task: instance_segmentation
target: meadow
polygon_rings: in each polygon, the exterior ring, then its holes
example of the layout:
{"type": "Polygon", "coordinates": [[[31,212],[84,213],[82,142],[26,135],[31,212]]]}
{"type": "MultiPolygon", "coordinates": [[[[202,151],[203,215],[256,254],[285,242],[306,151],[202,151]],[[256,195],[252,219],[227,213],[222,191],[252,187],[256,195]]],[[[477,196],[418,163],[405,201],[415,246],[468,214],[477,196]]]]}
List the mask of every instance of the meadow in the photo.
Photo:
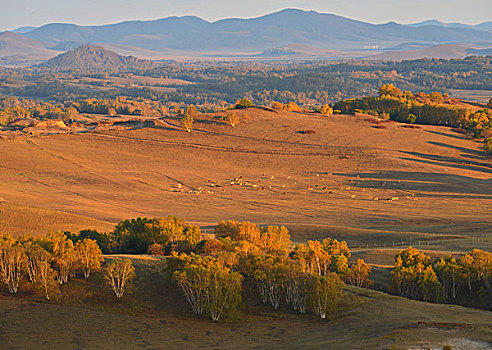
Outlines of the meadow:
{"type": "MultiPolygon", "coordinates": [[[[2,233],[40,235],[59,230],[76,232],[89,228],[107,232],[124,218],[181,216],[210,234],[219,220],[232,219],[288,227],[295,242],[331,237],[347,241],[355,258],[360,257],[374,266],[373,281],[381,287],[388,284],[390,268],[398,251],[412,244],[434,257],[463,253],[474,248],[492,251],[492,161],[483,151],[481,143],[446,127],[420,125],[415,129],[396,122],[383,122],[384,128],[363,116],[337,115],[327,117],[311,113],[299,113],[251,108],[238,113],[241,122],[233,129],[224,119],[226,112],[197,114],[191,133],[183,132],[177,117],[162,117],[151,127],[133,127],[78,133],[58,133],[0,139],[0,226],[2,233]]],[[[29,348],[39,343],[42,332],[49,330],[54,336],[44,338],[42,345],[61,349],[69,347],[88,348],[175,348],[199,344],[202,348],[361,348],[419,348],[451,345],[453,349],[487,348],[492,338],[490,311],[412,301],[376,291],[346,286],[343,306],[324,323],[311,316],[298,316],[285,309],[273,313],[247,292],[239,314],[216,324],[192,316],[175,286],[164,276],[165,258],[131,257],[138,271],[133,290],[123,300],[115,301],[99,273],[91,281],[76,280],[64,286],[62,295],[48,304],[30,290],[11,298],[4,289],[0,298],[0,338],[8,348],[29,348]]]]}

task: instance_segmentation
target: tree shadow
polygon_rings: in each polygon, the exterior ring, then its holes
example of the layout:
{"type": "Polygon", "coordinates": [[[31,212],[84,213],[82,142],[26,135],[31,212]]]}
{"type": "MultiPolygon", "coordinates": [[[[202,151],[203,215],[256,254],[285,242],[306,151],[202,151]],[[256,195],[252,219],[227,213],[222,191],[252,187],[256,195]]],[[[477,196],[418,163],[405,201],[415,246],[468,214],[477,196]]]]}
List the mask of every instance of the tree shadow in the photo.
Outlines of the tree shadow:
{"type": "Polygon", "coordinates": [[[452,134],[438,131],[430,130],[425,130],[425,132],[443,136],[445,136],[456,139],[464,140],[468,140],[471,138],[467,136],[453,131],[452,134]]]}
{"type": "MultiPolygon", "coordinates": [[[[405,158],[404,156],[402,159],[413,161],[422,162],[434,165],[439,165],[477,171],[481,172],[492,173],[492,164],[487,162],[479,162],[471,160],[465,159],[461,159],[452,157],[442,156],[431,154],[427,154],[415,152],[402,152],[402,153],[410,155],[416,156],[424,159],[405,158]]],[[[478,157],[473,156],[476,160],[478,157]]]]}
{"type": "Polygon", "coordinates": [[[438,161],[434,161],[421,159],[402,157],[401,159],[409,161],[423,163],[431,165],[436,165],[451,168],[455,168],[459,169],[470,170],[485,173],[492,174],[492,169],[488,169],[480,167],[455,163],[438,161]]]}
{"type": "Polygon", "coordinates": [[[395,171],[384,171],[372,173],[333,173],[336,175],[350,177],[356,179],[350,185],[354,187],[365,188],[373,188],[391,190],[402,190],[412,192],[427,192],[439,197],[448,198],[452,197],[482,199],[492,199],[492,179],[480,179],[459,175],[437,173],[417,172],[395,171]]]}
{"type": "Polygon", "coordinates": [[[480,151],[462,147],[451,145],[439,142],[433,141],[428,141],[428,143],[434,145],[442,147],[451,149],[458,150],[467,154],[469,154],[481,156],[485,158],[484,153],[480,151]]]}

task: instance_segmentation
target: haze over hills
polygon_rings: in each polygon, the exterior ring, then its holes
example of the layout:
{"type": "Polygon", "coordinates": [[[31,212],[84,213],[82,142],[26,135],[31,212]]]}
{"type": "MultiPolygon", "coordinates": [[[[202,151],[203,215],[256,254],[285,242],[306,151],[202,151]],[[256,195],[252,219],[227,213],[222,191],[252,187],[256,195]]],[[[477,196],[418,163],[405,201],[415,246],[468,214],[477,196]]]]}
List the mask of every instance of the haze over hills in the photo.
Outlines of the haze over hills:
{"type": "Polygon", "coordinates": [[[492,49],[475,49],[459,45],[447,44],[442,44],[427,48],[411,50],[396,50],[373,55],[366,57],[366,59],[379,60],[390,60],[394,61],[418,59],[423,58],[435,58],[448,59],[465,57],[470,55],[485,56],[492,54],[492,49]]]}
{"type": "Polygon", "coordinates": [[[79,26],[72,24],[48,24],[22,35],[34,39],[54,43],[69,41],[85,43],[112,43],[125,44],[153,50],[163,49],[221,51],[263,50],[291,44],[306,44],[328,49],[362,49],[368,45],[390,46],[410,40],[425,42],[431,44],[444,43],[492,41],[492,33],[472,28],[450,28],[439,26],[421,26],[416,27],[401,25],[393,22],[377,25],[354,20],[335,15],[289,9],[257,18],[247,19],[226,19],[211,23],[200,18],[191,16],[181,17],[171,17],[153,21],[132,21],[100,26],[79,26]]]}
{"type": "MultiPolygon", "coordinates": [[[[157,59],[181,57],[195,58],[244,56],[266,58],[270,57],[303,58],[360,58],[369,56],[374,49],[395,51],[425,49],[437,45],[460,45],[464,47],[461,51],[464,55],[468,54],[467,49],[487,49],[492,47],[492,22],[486,22],[475,26],[456,24],[447,24],[436,21],[427,21],[410,25],[403,25],[393,22],[382,24],[372,24],[335,15],[292,9],[288,9],[256,18],[246,19],[233,18],[210,22],[194,16],[171,17],[150,21],[128,21],[114,24],[95,26],[81,26],[73,24],[53,23],[36,28],[24,27],[16,29],[19,42],[29,39],[43,50],[66,51],[85,44],[103,46],[122,54],[157,59]]],[[[9,50],[0,48],[0,57],[13,55],[9,50]]],[[[446,53],[441,57],[455,57],[456,49],[446,53]]],[[[430,51],[422,51],[420,55],[427,55],[430,51]]],[[[403,52],[399,57],[407,58],[403,52]]],[[[480,54],[479,50],[473,54],[480,54]]]]}
{"type": "Polygon", "coordinates": [[[61,51],[53,50],[47,48],[46,44],[36,40],[22,36],[12,32],[4,32],[0,34],[0,65],[10,65],[10,63],[17,65],[25,63],[27,64],[31,64],[44,61],[61,53],[61,51]]]}
{"type": "Polygon", "coordinates": [[[492,21],[485,22],[475,25],[471,25],[460,23],[448,23],[442,22],[438,20],[432,19],[434,20],[428,20],[416,23],[409,24],[409,26],[415,27],[430,26],[428,25],[435,26],[454,28],[465,28],[476,29],[486,31],[491,31],[492,29],[492,21]]]}

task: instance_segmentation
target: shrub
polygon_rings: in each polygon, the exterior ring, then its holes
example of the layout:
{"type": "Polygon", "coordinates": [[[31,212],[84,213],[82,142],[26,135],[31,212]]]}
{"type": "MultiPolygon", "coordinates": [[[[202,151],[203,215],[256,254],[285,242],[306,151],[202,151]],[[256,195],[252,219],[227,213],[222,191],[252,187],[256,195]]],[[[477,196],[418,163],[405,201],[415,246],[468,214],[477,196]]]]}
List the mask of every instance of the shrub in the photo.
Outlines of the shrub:
{"type": "Polygon", "coordinates": [[[194,118],[190,115],[186,115],[181,119],[180,124],[183,129],[188,132],[191,132],[193,126],[194,120],[194,118]]]}
{"type": "Polygon", "coordinates": [[[165,254],[165,250],[163,245],[158,243],[153,243],[155,244],[150,245],[148,249],[148,254],[153,255],[160,256],[164,256],[165,254]]]}
{"type": "Polygon", "coordinates": [[[238,109],[243,109],[251,107],[255,106],[254,105],[249,99],[244,98],[242,99],[236,103],[235,108],[238,109]]]}
{"type": "Polygon", "coordinates": [[[232,112],[227,114],[226,119],[229,125],[230,125],[234,128],[238,123],[239,125],[239,117],[236,113],[232,112]]]}
{"type": "Polygon", "coordinates": [[[491,154],[492,154],[492,138],[486,138],[484,142],[484,149],[486,153],[491,154]]]}
{"type": "Polygon", "coordinates": [[[272,104],[272,108],[279,110],[282,110],[284,106],[283,105],[282,103],[274,101],[272,104]]]}

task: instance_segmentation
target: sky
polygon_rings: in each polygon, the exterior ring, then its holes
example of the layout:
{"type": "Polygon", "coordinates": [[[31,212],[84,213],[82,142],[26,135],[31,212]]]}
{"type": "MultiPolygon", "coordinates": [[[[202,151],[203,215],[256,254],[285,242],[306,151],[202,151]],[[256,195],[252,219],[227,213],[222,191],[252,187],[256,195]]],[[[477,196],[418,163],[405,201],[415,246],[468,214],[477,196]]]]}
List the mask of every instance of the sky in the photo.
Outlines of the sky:
{"type": "Polygon", "coordinates": [[[156,19],[170,16],[195,15],[210,21],[233,17],[247,18],[255,17],[286,8],[296,8],[334,14],[373,23],[384,23],[391,21],[402,23],[412,23],[430,19],[436,19],[446,22],[456,22],[476,24],[486,21],[492,21],[492,0],[302,0],[137,0],[0,0],[0,30],[9,30],[24,26],[38,26],[48,23],[59,22],[86,25],[108,24],[128,20],[145,20],[156,19]]]}

